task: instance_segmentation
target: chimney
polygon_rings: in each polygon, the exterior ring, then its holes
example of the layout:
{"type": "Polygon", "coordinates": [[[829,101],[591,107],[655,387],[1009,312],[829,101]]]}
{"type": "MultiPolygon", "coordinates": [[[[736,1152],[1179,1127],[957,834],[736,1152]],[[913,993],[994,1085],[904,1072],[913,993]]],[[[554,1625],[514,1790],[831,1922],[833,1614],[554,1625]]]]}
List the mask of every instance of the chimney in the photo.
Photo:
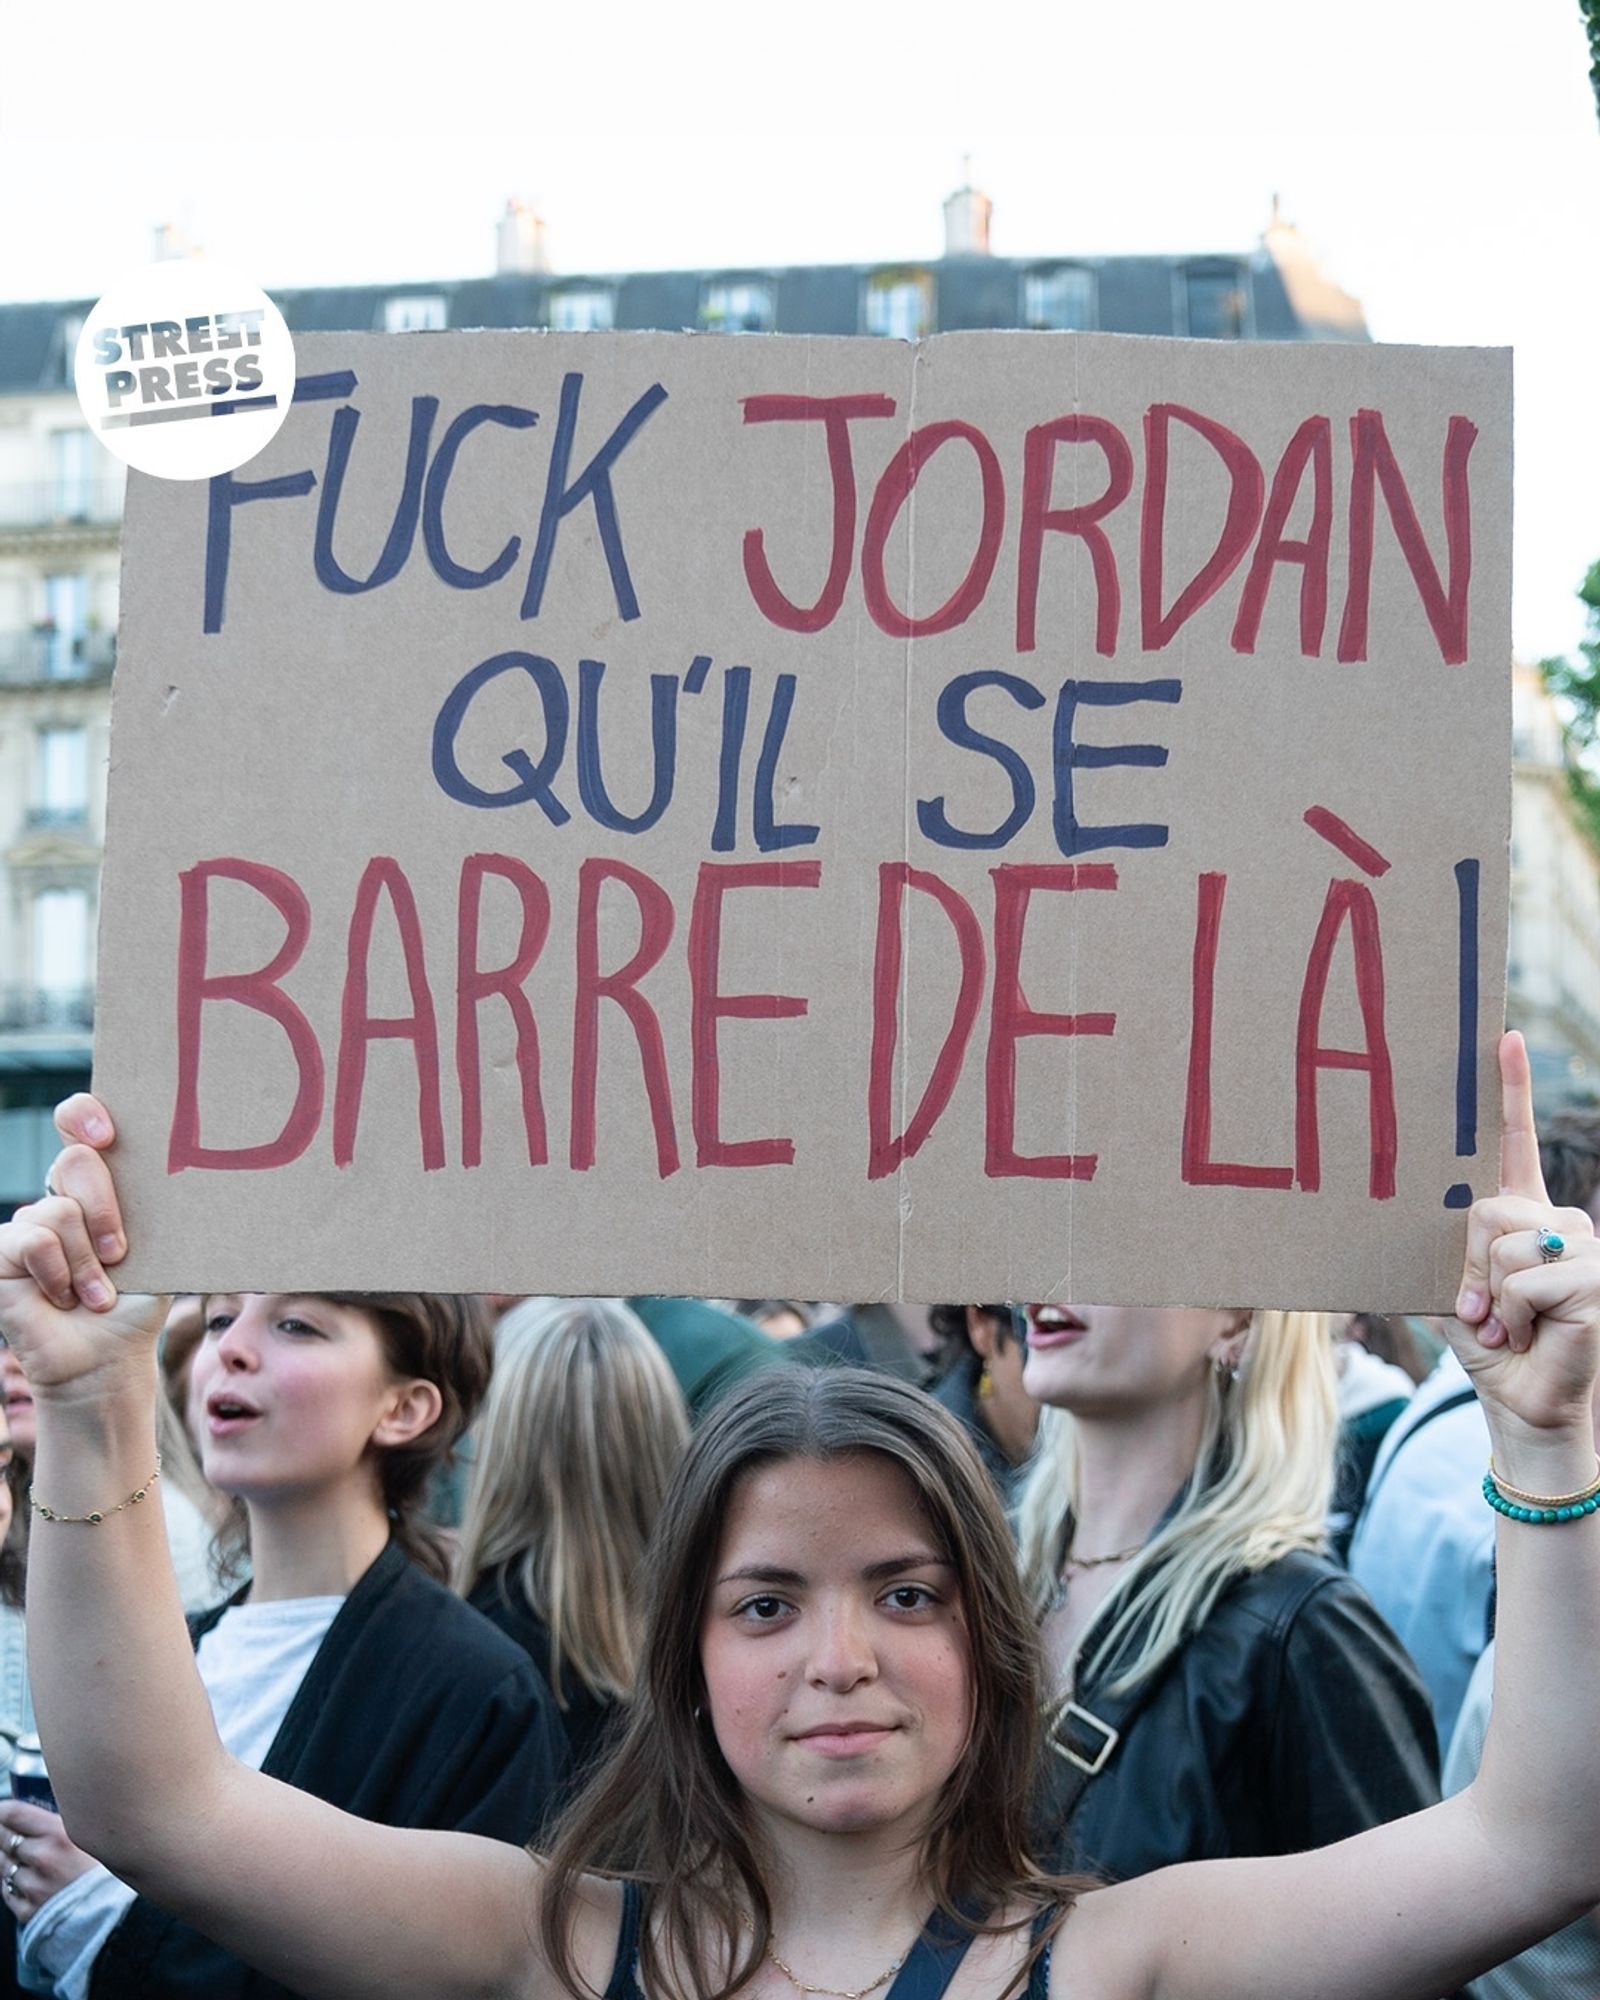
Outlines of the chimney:
{"type": "Polygon", "coordinates": [[[1292,309],[1303,330],[1303,337],[1325,340],[1369,341],[1370,337],[1360,302],[1337,285],[1320,265],[1299,228],[1285,217],[1280,197],[1272,195],[1270,222],[1261,237],[1261,257],[1275,266],[1292,309]]]}
{"type": "Polygon", "coordinates": [[[200,253],[184,226],[169,221],[153,226],[153,261],[161,261],[197,257],[200,253]]]}
{"type": "Polygon", "coordinates": [[[549,273],[550,267],[545,241],[545,226],[543,220],[529,204],[514,196],[508,200],[497,230],[496,270],[499,275],[524,275],[549,273]]]}
{"type": "Polygon", "coordinates": [[[990,198],[971,185],[970,159],[964,163],[963,186],[949,196],[943,204],[945,232],[945,258],[990,255],[990,224],[993,205],[990,198]]]}

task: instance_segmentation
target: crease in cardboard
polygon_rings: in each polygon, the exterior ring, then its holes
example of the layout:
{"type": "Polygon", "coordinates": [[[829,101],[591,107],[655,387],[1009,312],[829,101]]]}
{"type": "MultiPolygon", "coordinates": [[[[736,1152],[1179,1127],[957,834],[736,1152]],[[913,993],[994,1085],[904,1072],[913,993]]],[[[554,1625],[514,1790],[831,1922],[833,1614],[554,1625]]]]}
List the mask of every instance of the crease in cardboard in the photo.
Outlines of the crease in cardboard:
{"type": "MultiPolygon", "coordinates": [[[[1065,1183],[1066,1198],[1063,1225],[1065,1236],[1065,1269],[1051,1298],[1063,1298],[1066,1302],[1089,1303],[1073,1300],[1074,1233],[1077,1216],[1076,1183],[1069,1181],[1065,1183]]],[[[1081,337],[1075,334],[1071,338],[1072,414],[1076,417],[1082,414],[1081,337]]],[[[1075,1152],[1077,1143],[1077,1066],[1082,1046],[1075,1037],[1072,1049],[1071,1075],[1072,1111],[1071,1147],[1075,1152]]],[[[1083,586],[1083,563],[1079,561],[1073,565],[1072,628],[1075,635],[1081,633],[1080,596],[1083,586]]],[[[1070,977],[1071,1010],[1077,1012],[1079,954],[1073,950],[1070,977]]],[[[1075,479],[1074,492],[1075,501],[1081,498],[1081,454],[1074,454],[1075,479]]]]}
{"type": "MultiPolygon", "coordinates": [[[[912,807],[911,762],[913,639],[909,632],[903,642],[901,703],[902,813],[901,860],[910,864],[912,807]]],[[[905,949],[901,956],[900,989],[895,1002],[907,1031],[899,1039],[897,1129],[905,1131],[909,1097],[911,1045],[908,1008],[911,952],[905,949]]],[[[902,1160],[897,1170],[897,1217],[895,1299],[904,1300],[907,1227],[914,1203],[907,1184],[907,1162],[902,1160]]],[[[905,604],[912,607],[918,602],[915,592],[918,504],[914,486],[907,507],[907,567],[905,604]]],[[[919,339],[913,348],[905,441],[916,433],[918,402],[926,343],[919,339]]]]}

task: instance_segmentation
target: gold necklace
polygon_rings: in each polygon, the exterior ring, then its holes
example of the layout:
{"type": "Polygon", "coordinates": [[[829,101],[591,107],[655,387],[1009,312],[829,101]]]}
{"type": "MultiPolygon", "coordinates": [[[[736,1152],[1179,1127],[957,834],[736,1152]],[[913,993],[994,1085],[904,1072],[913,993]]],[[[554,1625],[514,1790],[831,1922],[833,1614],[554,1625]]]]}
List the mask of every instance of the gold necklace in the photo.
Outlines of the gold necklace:
{"type": "Polygon", "coordinates": [[[882,1973],[870,1983],[853,1991],[810,1984],[801,1980],[779,1955],[770,1937],[766,1948],[768,1957],[778,1970],[802,1995],[827,1996],[827,2000],[864,2000],[890,1981],[901,1968],[909,1954],[909,1947],[882,1973]]]}

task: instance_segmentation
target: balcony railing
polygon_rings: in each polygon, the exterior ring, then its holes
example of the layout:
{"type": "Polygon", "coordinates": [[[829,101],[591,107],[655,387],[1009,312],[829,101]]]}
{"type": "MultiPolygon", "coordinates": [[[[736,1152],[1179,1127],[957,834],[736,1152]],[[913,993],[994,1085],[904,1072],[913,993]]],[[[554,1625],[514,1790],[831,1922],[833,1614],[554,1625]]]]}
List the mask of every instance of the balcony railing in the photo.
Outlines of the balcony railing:
{"type": "Polygon", "coordinates": [[[26,629],[0,632],[0,685],[18,686],[60,682],[89,682],[107,679],[115,666],[116,634],[107,632],[72,635],[59,630],[26,629]]]}
{"type": "Polygon", "coordinates": [[[37,806],[29,808],[25,815],[25,828],[29,831],[86,831],[88,821],[87,803],[74,806],[37,806]]]}
{"type": "Polygon", "coordinates": [[[115,524],[121,517],[124,496],[122,481],[115,479],[0,483],[0,529],[39,528],[115,524]]]}
{"type": "Polygon", "coordinates": [[[92,1030],[94,1011],[93,987],[64,988],[55,990],[30,987],[0,987],[0,1033],[33,1030],[69,1030],[86,1033],[92,1030]]]}

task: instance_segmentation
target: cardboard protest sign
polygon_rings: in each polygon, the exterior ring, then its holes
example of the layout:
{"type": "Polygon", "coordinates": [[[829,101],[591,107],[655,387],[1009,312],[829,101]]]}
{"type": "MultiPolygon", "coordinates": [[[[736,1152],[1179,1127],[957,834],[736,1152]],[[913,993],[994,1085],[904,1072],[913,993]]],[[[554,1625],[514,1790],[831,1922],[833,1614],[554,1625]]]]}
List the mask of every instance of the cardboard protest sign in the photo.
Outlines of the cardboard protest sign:
{"type": "Polygon", "coordinates": [[[1002,333],[944,335],[914,348],[869,340],[489,333],[302,338],[295,409],[263,455],[208,484],[132,481],[126,524],[95,1081],[118,1119],[133,1284],[231,1289],[411,1288],[1439,1308],[1453,1297],[1466,1201],[1494,1185],[1509,801],[1509,356],[1499,352],[1207,343],[1002,333]]]}

